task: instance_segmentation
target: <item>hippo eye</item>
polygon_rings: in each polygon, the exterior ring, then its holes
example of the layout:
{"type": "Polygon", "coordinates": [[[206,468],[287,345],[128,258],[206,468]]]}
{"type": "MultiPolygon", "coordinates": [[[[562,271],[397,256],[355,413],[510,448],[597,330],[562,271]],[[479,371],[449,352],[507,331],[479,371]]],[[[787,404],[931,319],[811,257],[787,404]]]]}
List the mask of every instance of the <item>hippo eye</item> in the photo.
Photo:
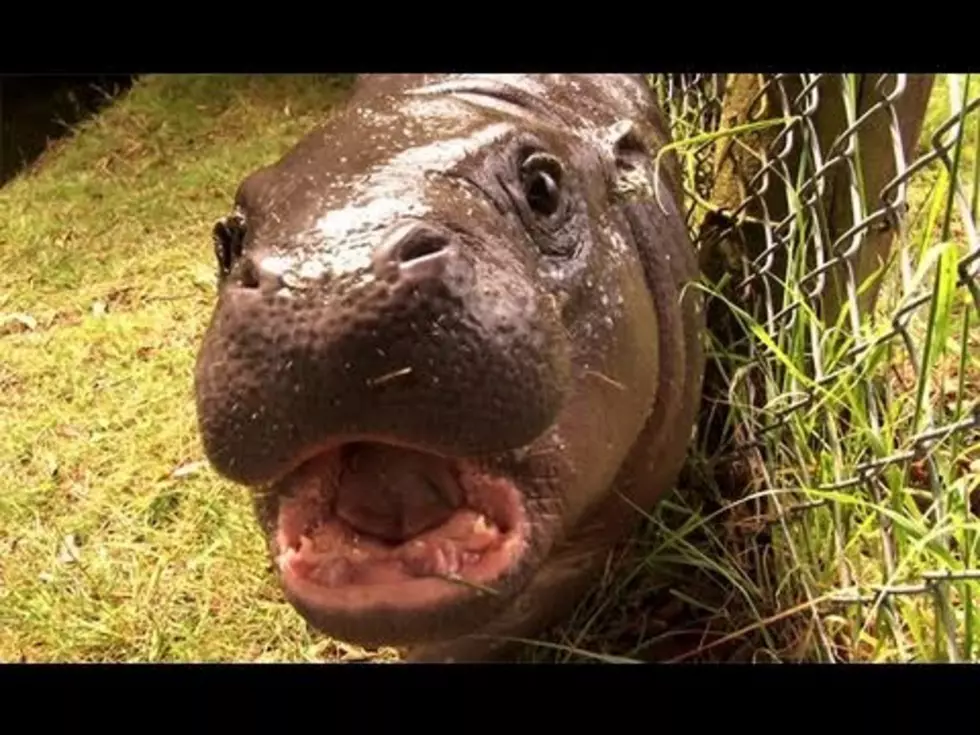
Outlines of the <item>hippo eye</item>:
{"type": "Polygon", "coordinates": [[[218,221],[213,228],[214,249],[221,278],[229,274],[237,259],[241,257],[246,228],[244,218],[236,214],[218,221]]]}
{"type": "Polygon", "coordinates": [[[525,197],[532,210],[544,217],[550,217],[558,210],[560,203],[560,189],[562,181],[562,167],[560,162],[552,156],[542,153],[537,153],[530,156],[523,164],[521,168],[521,176],[525,197]]]}

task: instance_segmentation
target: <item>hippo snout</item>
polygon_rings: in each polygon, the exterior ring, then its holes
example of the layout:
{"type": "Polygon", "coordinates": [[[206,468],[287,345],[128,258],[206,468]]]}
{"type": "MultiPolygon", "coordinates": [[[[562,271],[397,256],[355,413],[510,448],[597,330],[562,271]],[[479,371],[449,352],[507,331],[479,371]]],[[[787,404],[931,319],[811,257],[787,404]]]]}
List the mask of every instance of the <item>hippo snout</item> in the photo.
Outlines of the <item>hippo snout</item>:
{"type": "Polygon", "coordinates": [[[491,260],[449,228],[418,220],[405,220],[387,229],[369,244],[351,243],[349,247],[297,248],[282,256],[258,250],[242,256],[230,271],[198,358],[196,380],[199,420],[206,453],[217,470],[232,480],[254,485],[274,481],[322,449],[361,438],[392,442],[450,456],[478,456],[514,449],[534,441],[556,420],[570,376],[568,347],[554,300],[520,270],[520,261],[491,260]]]}

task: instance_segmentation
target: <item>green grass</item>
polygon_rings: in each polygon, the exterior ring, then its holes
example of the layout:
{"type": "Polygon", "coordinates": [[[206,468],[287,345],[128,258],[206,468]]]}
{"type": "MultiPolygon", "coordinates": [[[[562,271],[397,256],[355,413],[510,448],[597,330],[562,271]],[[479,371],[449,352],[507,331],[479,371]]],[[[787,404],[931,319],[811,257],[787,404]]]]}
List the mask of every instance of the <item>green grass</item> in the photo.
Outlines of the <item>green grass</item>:
{"type": "Polygon", "coordinates": [[[240,177],[278,156],[344,96],[343,86],[331,79],[175,76],[145,78],[123,99],[46,154],[33,171],[0,190],[0,417],[0,660],[188,661],[193,660],[309,660],[359,652],[311,636],[274,587],[246,494],[216,477],[205,465],[196,430],[191,378],[194,355],[214,301],[214,272],[210,224],[226,212],[240,177]]]}
{"type": "MultiPolygon", "coordinates": [[[[217,477],[202,460],[192,397],[192,361],[213,306],[214,278],[210,224],[225,212],[243,175],[273,160],[344,98],[344,84],[328,77],[144,77],[125,97],[49,151],[34,169],[0,190],[0,628],[0,661],[310,661],[365,657],[391,659],[395,652],[367,652],[311,634],[279,593],[246,493],[217,477]]],[[[976,605],[967,604],[967,583],[940,586],[938,594],[893,597],[877,608],[829,603],[843,591],[867,596],[873,584],[920,584],[924,570],[976,567],[976,522],[962,500],[980,480],[978,437],[958,434],[932,450],[944,480],[934,495],[921,472],[886,471],[877,496],[863,488],[821,488],[871,458],[907,449],[916,422],[945,402],[944,425],[975,406],[980,358],[960,348],[964,333],[975,346],[978,315],[959,291],[932,315],[926,305],[910,328],[918,351],[932,333],[934,381],[919,381],[902,347],[880,354],[872,372],[885,396],[871,393],[854,370],[824,387],[824,400],[792,415],[786,432],[763,435],[761,449],[744,457],[745,493],[733,499],[703,481],[712,457],[695,456],[688,486],[674,493],[653,513],[647,528],[621,549],[606,578],[569,621],[526,652],[530,660],[587,660],[606,657],[758,661],[826,658],[826,649],[853,660],[926,660],[949,655],[936,629],[953,628],[960,658],[976,657],[976,605]],[[884,568],[882,517],[894,562],[884,568]],[[780,518],[788,507],[809,502],[822,506],[780,518]],[[851,413],[849,430],[835,429],[846,409],[851,413]]],[[[770,402],[813,376],[804,355],[812,327],[823,334],[824,371],[833,370],[847,345],[804,313],[793,329],[769,338],[744,319],[763,364],[749,369],[715,344],[717,356],[727,360],[745,438],[772,414],[746,401],[750,373],[770,402]]],[[[946,238],[961,250],[965,238],[956,208],[948,217],[943,177],[936,166],[918,174],[910,193],[913,221],[906,245],[914,272],[924,253],[946,238]]],[[[975,112],[960,156],[960,179],[969,190],[976,168],[975,112]]],[[[950,115],[948,86],[940,84],[932,100],[923,141],[950,115]]],[[[904,293],[893,284],[882,299],[886,313],[904,293]]],[[[932,287],[935,269],[923,271],[923,286],[932,287]]]]}
{"type": "MultiPolygon", "coordinates": [[[[894,268],[878,306],[882,318],[875,328],[864,318],[865,339],[883,335],[891,329],[890,316],[911,298],[931,291],[940,295],[916,310],[907,328],[913,354],[896,337],[852,361],[846,356],[854,341],[844,320],[830,330],[808,308],[797,281],[807,272],[798,243],[781,308],[800,300],[804,305],[792,327],[771,333],[739,304],[728,304],[751,348],[748,358],[715,341],[709,353],[724,366],[740,442],[758,442],[740,455],[739,491],[727,493],[713,483],[710,468],[719,457],[696,451],[688,483],[652,514],[651,522],[623,553],[626,557],[560,633],[568,648],[663,660],[826,661],[977,660],[978,615],[977,516],[969,508],[980,493],[980,432],[963,430],[939,435],[922,456],[892,462],[870,483],[847,484],[861,464],[903,457],[915,448],[913,438],[931,425],[945,428],[969,420],[980,384],[980,361],[976,326],[980,308],[966,288],[955,289],[956,261],[968,252],[962,210],[950,204],[948,174],[938,162],[913,177],[909,193],[911,211],[901,249],[916,289],[894,268]],[[762,432],[785,407],[805,393],[816,394],[816,401],[789,414],[784,428],[762,432]],[[814,361],[829,381],[815,384],[814,361]]],[[[930,104],[918,156],[931,149],[931,136],[951,115],[950,101],[959,102],[965,88],[940,77],[930,104]]],[[[975,202],[978,112],[971,113],[955,165],[957,179],[975,202]]],[[[702,140],[694,134],[678,148],[693,150],[702,140]]],[[[973,77],[968,99],[978,97],[980,79],[973,77]]],[[[693,171],[692,152],[684,160],[693,171]]]]}

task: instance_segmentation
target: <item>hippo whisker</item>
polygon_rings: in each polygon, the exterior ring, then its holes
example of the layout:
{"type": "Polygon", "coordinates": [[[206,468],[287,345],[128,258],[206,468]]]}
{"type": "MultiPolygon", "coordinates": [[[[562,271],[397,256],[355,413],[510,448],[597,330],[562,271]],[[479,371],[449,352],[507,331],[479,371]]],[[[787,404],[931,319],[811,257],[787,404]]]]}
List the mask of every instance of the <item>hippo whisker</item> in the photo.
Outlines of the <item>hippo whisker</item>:
{"type": "Polygon", "coordinates": [[[441,579],[451,583],[472,589],[478,592],[497,596],[503,594],[498,590],[492,587],[469,581],[457,575],[445,574],[447,575],[437,575],[430,575],[437,579],[441,579]]]}
{"type": "Polygon", "coordinates": [[[592,370],[585,370],[585,374],[598,378],[605,383],[622,391],[628,390],[622,382],[614,380],[614,379],[600,372],[592,370]]]}
{"type": "Polygon", "coordinates": [[[385,374],[377,378],[369,379],[368,384],[375,386],[380,385],[400,377],[406,376],[412,373],[413,369],[410,367],[405,367],[385,374]]]}

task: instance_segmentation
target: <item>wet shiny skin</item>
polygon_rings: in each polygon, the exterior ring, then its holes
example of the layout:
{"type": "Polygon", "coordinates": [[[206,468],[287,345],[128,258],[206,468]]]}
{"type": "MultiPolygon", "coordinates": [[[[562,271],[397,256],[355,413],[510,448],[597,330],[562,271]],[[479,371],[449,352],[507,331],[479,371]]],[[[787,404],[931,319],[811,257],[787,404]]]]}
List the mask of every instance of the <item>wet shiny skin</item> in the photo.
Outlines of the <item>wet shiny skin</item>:
{"type": "Polygon", "coordinates": [[[459,459],[519,491],[528,527],[523,552],[494,582],[494,596],[463,588],[436,605],[411,604],[396,594],[357,612],[284,583],[285,595],[310,622],[334,636],[366,644],[410,644],[419,661],[489,657],[495,646],[468,633],[529,636],[560,617],[585,589],[609,545],[626,533],[639,516],[619,495],[647,508],[672,486],[683,462],[697,409],[703,365],[699,336],[703,317],[693,289],[680,289],[697,275],[693,252],[678,211],[676,175],[654,179],[652,159],[667,137],[659,112],[641,78],[631,75],[369,75],[362,78],[352,100],[277,162],[245,179],[236,195],[236,214],[215,231],[222,276],[218,304],[197,361],[196,385],[201,432],[208,457],[221,474],[256,488],[257,512],[274,548],[281,499],[292,492],[302,464],[329,447],[366,439],[459,459]]]}

